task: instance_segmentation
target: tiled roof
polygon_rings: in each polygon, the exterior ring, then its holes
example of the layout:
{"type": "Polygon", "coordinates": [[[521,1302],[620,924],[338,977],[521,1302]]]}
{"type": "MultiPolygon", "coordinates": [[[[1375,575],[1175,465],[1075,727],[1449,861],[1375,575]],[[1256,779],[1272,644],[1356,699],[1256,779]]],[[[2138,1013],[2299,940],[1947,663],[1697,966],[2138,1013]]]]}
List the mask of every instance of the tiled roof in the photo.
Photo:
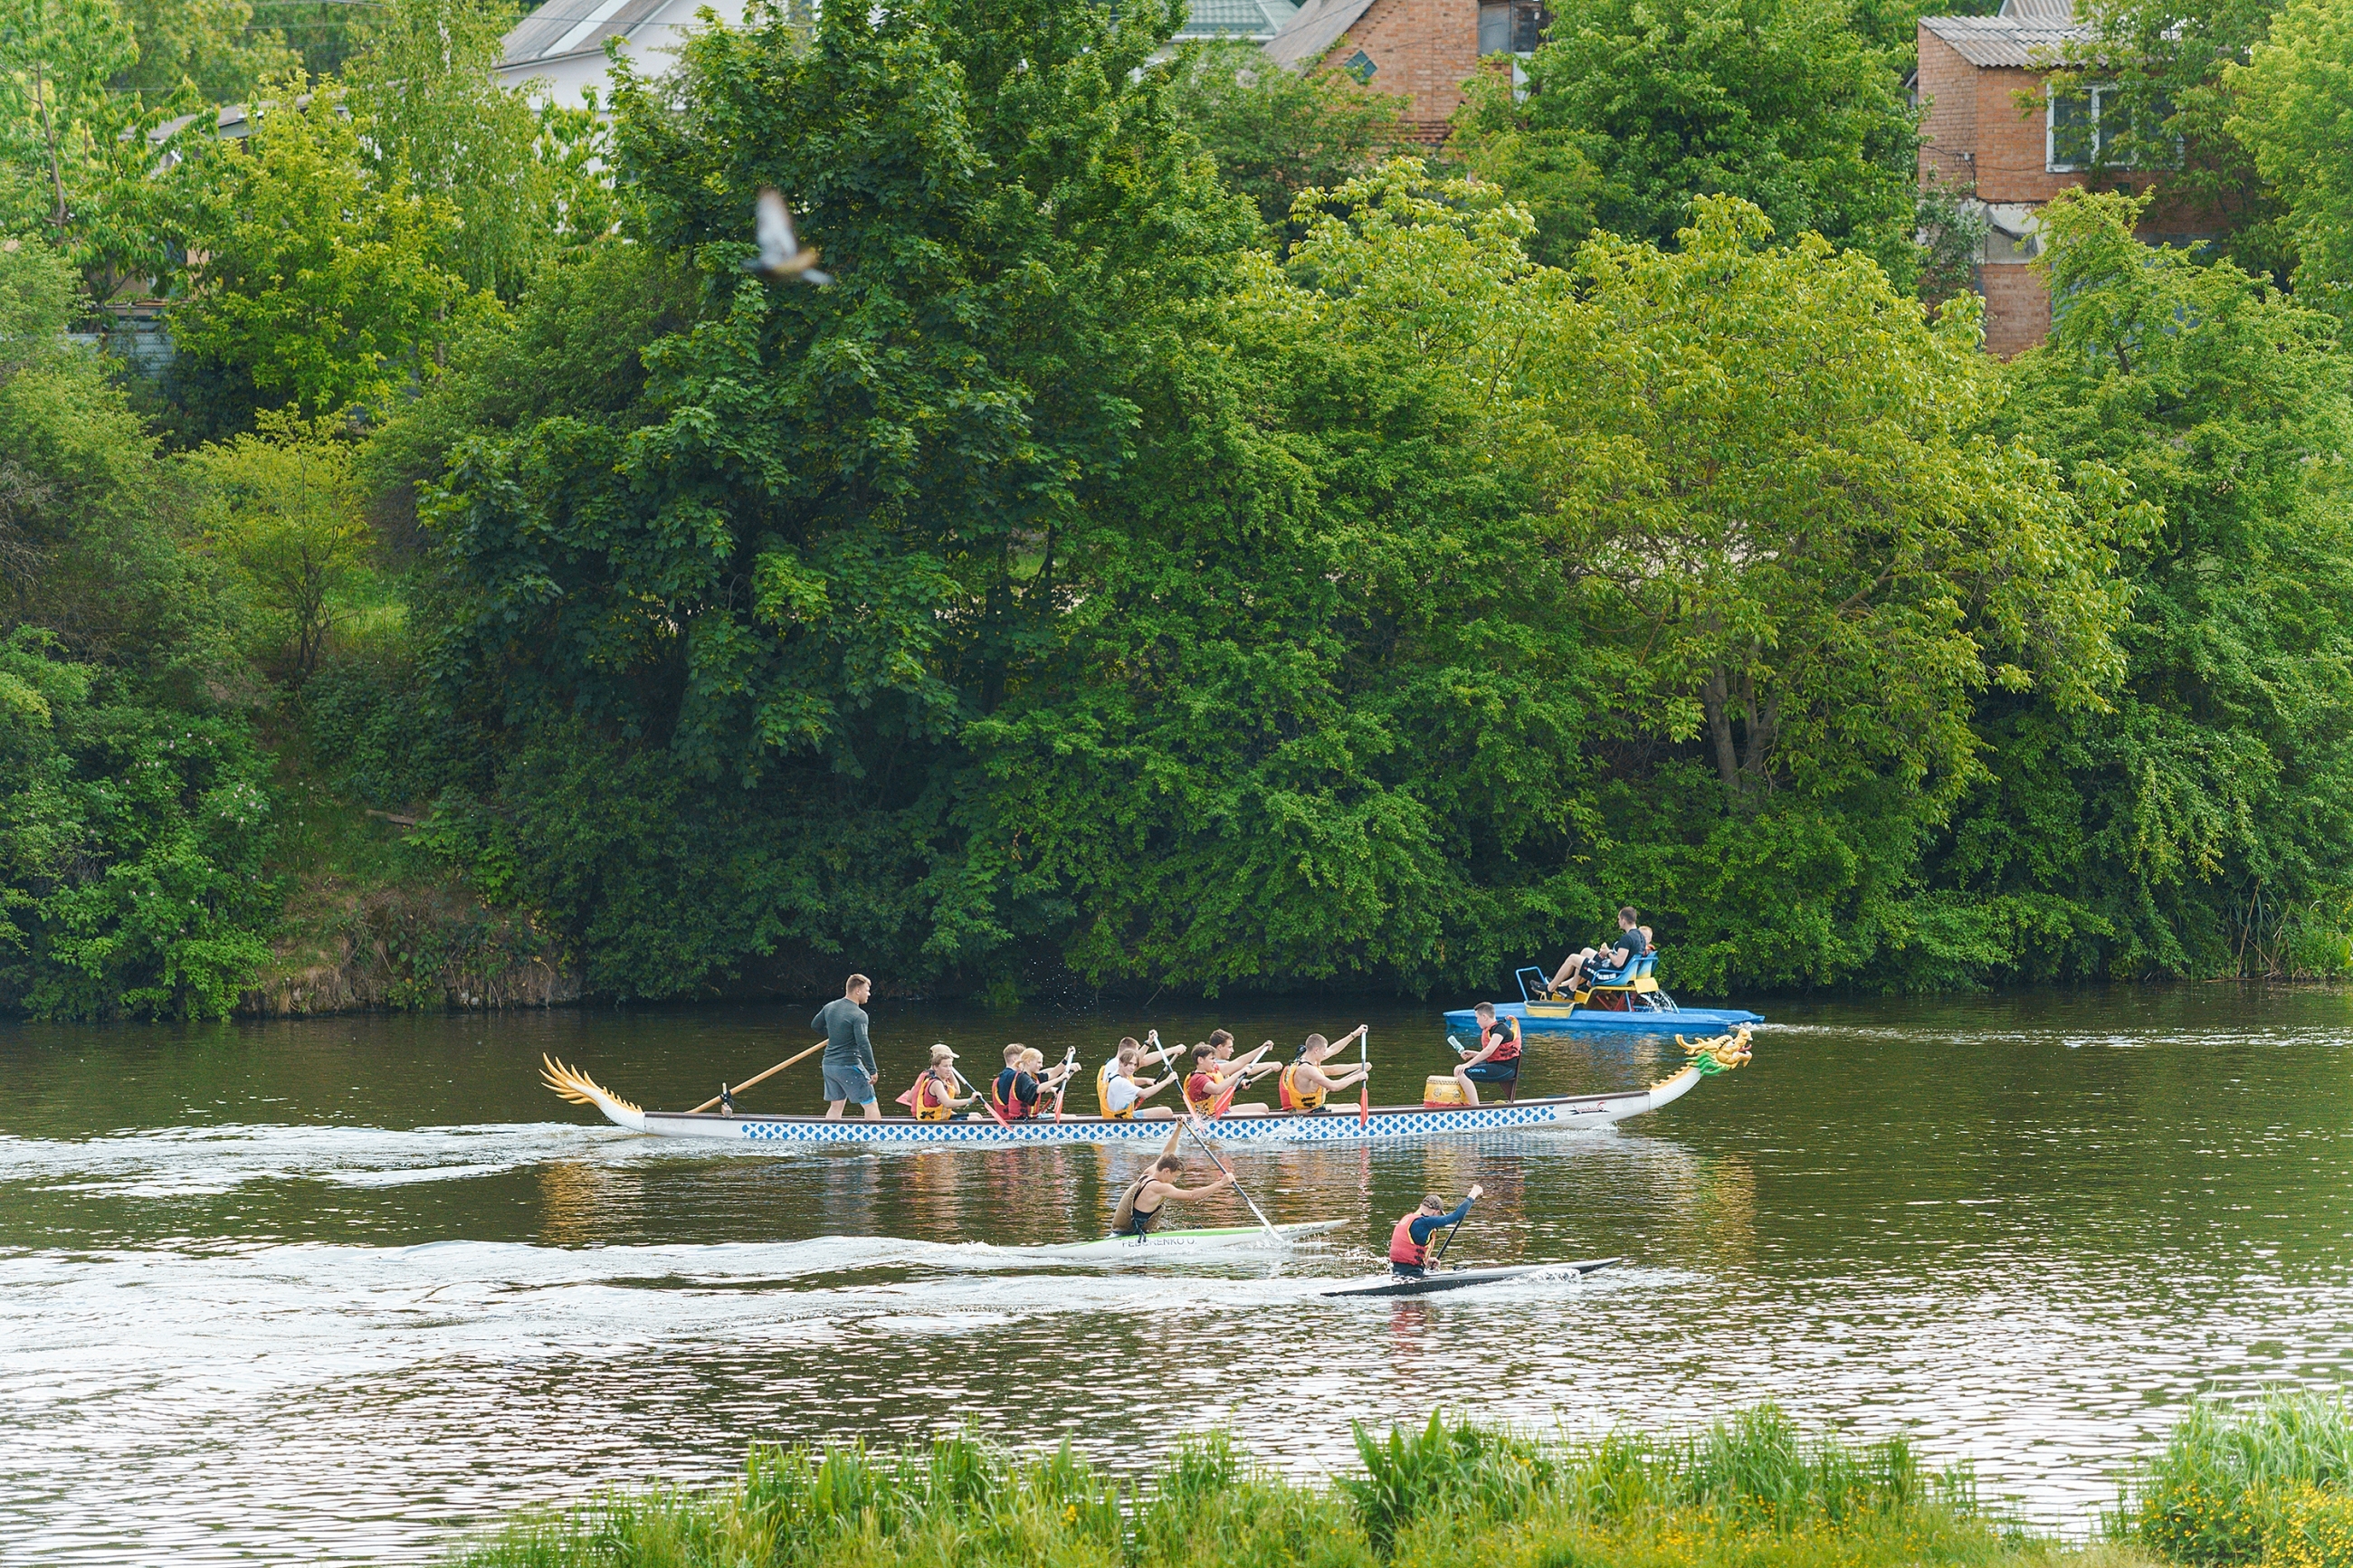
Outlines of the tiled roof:
{"type": "Polygon", "coordinates": [[[548,0],[520,21],[505,37],[501,68],[508,70],[600,49],[607,38],[617,34],[628,37],[646,29],[649,24],[660,30],[673,30],[692,25],[697,6],[683,0],[548,0]],[[679,13],[674,18],[662,16],[668,10],[679,13]]]}
{"type": "Polygon", "coordinates": [[[1293,0],[1191,0],[1188,17],[1174,37],[1179,39],[1234,38],[1265,42],[1273,38],[1300,8],[1293,0]]]}
{"type": "Polygon", "coordinates": [[[1972,65],[1981,68],[2043,68],[2072,61],[2090,35],[2090,29],[2068,21],[2042,21],[2001,16],[1924,17],[1920,25],[1952,47],[1972,65]]]}
{"type": "Polygon", "coordinates": [[[1265,52],[1275,63],[1301,70],[1316,65],[1371,5],[1373,0],[1308,0],[1265,47],[1265,52]]]}

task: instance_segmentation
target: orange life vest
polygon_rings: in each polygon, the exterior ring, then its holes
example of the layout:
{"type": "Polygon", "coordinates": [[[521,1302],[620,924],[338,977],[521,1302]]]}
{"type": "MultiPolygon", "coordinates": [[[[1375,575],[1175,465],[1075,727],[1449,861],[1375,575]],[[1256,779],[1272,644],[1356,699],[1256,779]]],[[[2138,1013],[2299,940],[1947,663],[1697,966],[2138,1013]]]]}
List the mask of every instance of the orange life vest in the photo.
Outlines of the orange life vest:
{"type": "Polygon", "coordinates": [[[1187,1077],[1183,1088],[1187,1105],[1198,1115],[1213,1119],[1223,1116],[1245,1080],[1245,1075],[1238,1072],[1212,1100],[1210,1086],[1214,1080],[1208,1072],[1196,1071],[1187,1077]]]}
{"type": "Polygon", "coordinates": [[[934,1069],[926,1068],[918,1078],[911,1092],[911,1109],[915,1119],[929,1121],[944,1121],[949,1119],[955,1096],[953,1087],[934,1069]]]}
{"type": "Polygon", "coordinates": [[[1309,1065],[1303,1061],[1292,1063],[1283,1068],[1278,1079],[1278,1092],[1282,1109],[1291,1112],[1311,1112],[1320,1110],[1324,1103],[1325,1089],[1304,1090],[1295,1088],[1293,1075],[1299,1067],[1309,1065]]]}
{"type": "Polygon", "coordinates": [[[1495,1028],[1482,1032],[1481,1046],[1484,1049],[1491,1037],[1501,1037],[1500,1042],[1488,1060],[1493,1064],[1516,1060],[1523,1054],[1517,1019],[1508,1016],[1498,1019],[1495,1028]]]}
{"type": "Polygon", "coordinates": [[[1388,1255],[1390,1263],[1418,1268],[1425,1266],[1429,1249],[1427,1244],[1413,1240],[1410,1227],[1416,1220],[1423,1217],[1418,1209],[1398,1219],[1394,1227],[1388,1255]]]}

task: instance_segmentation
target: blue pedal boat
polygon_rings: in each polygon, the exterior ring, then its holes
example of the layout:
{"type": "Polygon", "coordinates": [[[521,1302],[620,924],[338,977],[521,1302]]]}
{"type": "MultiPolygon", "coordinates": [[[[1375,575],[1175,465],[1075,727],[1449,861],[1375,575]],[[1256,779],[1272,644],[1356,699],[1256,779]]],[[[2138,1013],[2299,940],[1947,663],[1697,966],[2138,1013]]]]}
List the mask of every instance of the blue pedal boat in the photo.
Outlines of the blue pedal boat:
{"type": "MultiPolygon", "coordinates": [[[[1550,993],[1546,971],[1528,966],[1514,972],[1524,1000],[1495,1005],[1496,1015],[1520,1017],[1523,1033],[1597,1032],[1656,1035],[1721,1033],[1740,1025],[1764,1023],[1761,1014],[1737,1009],[1684,1008],[1660,987],[1651,974],[1659,956],[1655,950],[1631,961],[1621,972],[1598,972],[1579,977],[1579,987],[1571,996],[1560,997],[1550,993]]],[[[1448,1031],[1474,1035],[1478,1026],[1472,1009],[1448,1011],[1443,1016],[1448,1031]]]]}

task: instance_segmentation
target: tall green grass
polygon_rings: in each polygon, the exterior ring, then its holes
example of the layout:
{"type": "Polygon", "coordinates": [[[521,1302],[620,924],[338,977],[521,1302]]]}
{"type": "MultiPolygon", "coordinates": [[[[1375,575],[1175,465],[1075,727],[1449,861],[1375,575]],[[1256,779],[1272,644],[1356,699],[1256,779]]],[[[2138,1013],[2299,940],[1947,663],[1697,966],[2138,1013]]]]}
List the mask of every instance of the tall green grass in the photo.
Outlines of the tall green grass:
{"type": "Polygon", "coordinates": [[[1804,1434],[1769,1405],[1683,1438],[1619,1436],[1590,1443],[1541,1443],[1524,1434],[1461,1424],[1356,1434],[1360,1468],[1324,1485],[1297,1485],[1263,1471],[1216,1434],[1184,1446],[1143,1483],[1122,1482],[1061,1450],[1018,1459],[962,1436],[892,1451],[850,1447],[755,1450],[739,1484],[718,1491],[613,1493],[565,1511],[522,1520],[462,1554],[468,1568],[839,1568],[913,1563],[976,1568],[1554,1568],[2009,1567],[2042,1562],[2053,1549],[2004,1531],[1980,1512],[1965,1473],[1928,1473],[1901,1440],[1856,1447],[1804,1434]]]}
{"type": "Polygon", "coordinates": [[[2201,1402],[2175,1427],[2163,1451],[2131,1479],[2110,1525],[2113,1533],[2160,1557],[2195,1565],[2268,1564],[2272,1568],[2353,1568],[2353,1408],[2337,1397],[2283,1391],[2242,1408],[2201,1402]]]}

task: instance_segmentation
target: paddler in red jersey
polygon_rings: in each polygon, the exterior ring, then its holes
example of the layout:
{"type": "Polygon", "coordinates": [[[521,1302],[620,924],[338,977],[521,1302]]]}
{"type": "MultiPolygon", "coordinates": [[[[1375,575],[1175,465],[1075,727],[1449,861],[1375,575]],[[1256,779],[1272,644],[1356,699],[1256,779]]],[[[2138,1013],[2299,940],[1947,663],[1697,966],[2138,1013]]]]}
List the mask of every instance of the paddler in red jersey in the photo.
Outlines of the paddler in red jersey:
{"type": "Polygon", "coordinates": [[[1473,1202],[1482,1194],[1482,1187],[1472,1184],[1463,1202],[1451,1211],[1445,1211],[1443,1198],[1437,1194],[1426,1194],[1416,1210],[1399,1218],[1394,1226],[1388,1255],[1392,1275],[1398,1278],[1419,1278],[1424,1275],[1429,1258],[1430,1238],[1438,1231],[1465,1219],[1473,1202]]]}
{"type": "Polygon", "coordinates": [[[1256,1068],[1263,1065],[1271,1071],[1271,1064],[1261,1064],[1259,1059],[1273,1044],[1271,1040],[1243,1058],[1231,1058],[1232,1037],[1220,1029],[1208,1041],[1196,1046],[1183,1090],[1188,1110],[1210,1120],[1222,1115],[1264,1115],[1271,1109],[1263,1103],[1232,1104],[1233,1099],[1256,1068]]]}

